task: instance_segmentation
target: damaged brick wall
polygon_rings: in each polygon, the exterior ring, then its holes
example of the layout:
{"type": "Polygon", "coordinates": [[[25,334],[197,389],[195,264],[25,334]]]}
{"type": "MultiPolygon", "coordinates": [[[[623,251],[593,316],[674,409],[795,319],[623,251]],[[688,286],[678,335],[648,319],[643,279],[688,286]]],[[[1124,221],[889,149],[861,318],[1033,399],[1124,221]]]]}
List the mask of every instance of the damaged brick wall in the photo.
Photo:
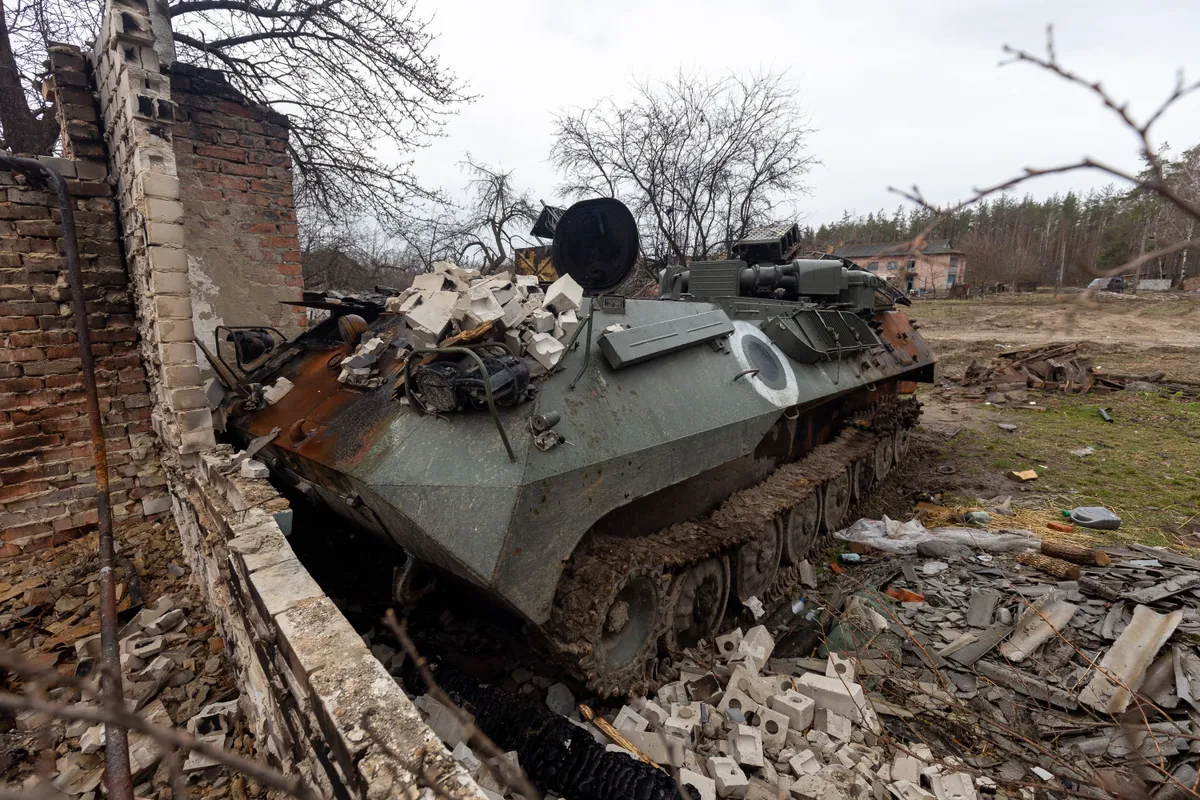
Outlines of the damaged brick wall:
{"type": "MultiPolygon", "coordinates": [[[[69,302],[60,215],[55,195],[19,176],[0,171],[0,539],[0,558],[48,546],[94,529],[96,518],[92,449],[81,375],[81,361],[69,302]]],[[[56,46],[50,50],[51,74],[45,86],[63,128],[63,158],[42,158],[66,177],[73,197],[101,407],[106,427],[114,519],[118,526],[164,513],[169,506],[163,474],[154,457],[147,378],[138,355],[133,303],[121,254],[115,206],[103,159],[103,148],[84,60],[78,49],[56,46]]]]}
{"type": "MultiPolygon", "coordinates": [[[[176,115],[168,76],[163,74],[147,5],[143,2],[110,2],[93,53],[94,74],[111,171],[116,180],[125,255],[136,298],[141,349],[154,401],[151,422],[173,464],[181,456],[198,453],[215,445],[212,418],[203,389],[194,341],[193,314],[180,183],[176,168],[171,132],[176,115]]],[[[166,60],[173,58],[168,47],[166,60]]]]}
{"type": "Polygon", "coordinates": [[[171,71],[171,95],[180,116],[174,127],[174,148],[182,192],[196,335],[211,348],[216,325],[272,325],[290,338],[306,327],[305,311],[279,302],[299,298],[302,287],[298,233],[293,197],[291,160],[287,150],[288,122],[286,116],[247,101],[219,71],[175,63],[171,71]],[[237,293],[219,290],[232,285],[240,287],[237,293]]]}

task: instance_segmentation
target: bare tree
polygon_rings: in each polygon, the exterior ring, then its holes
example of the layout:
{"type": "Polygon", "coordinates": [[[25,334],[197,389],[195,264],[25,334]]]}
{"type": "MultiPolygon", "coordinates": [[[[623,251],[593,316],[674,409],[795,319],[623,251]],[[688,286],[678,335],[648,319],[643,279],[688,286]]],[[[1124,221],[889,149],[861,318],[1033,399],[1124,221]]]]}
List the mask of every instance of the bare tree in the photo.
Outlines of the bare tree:
{"type": "Polygon", "coordinates": [[[713,255],[753,227],[773,220],[780,199],[805,191],[803,177],[817,161],[807,153],[808,123],[796,99],[796,88],[780,73],[712,78],[680,72],[670,83],[638,84],[634,100],[623,106],[608,98],[590,108],[566,111],[555,117],[555,140],[550,159],[564,177],[563,192],[577,196],[602,195],[620,197],[630,204],[643,232],[643,251],[652,259],[671,259],[679,263],[713,255]]]}
{"type": "Polygon", "coordinates": [[[310,290],[326,289],[369,292],[378,287],[401,289],[410,285],[413,276],[427,269],[411,248],[396,238],[388,236],[372,221],[361,221],[351,224],[323,221],[304,226],[301,230],[301,262],[306,288],[310,290]]]}
{"type": "MultiPolygon", "coordinates": [[[[251,99],[288,115],[293,125],[289,145],[298,178],[298,202],[336,219],[349,219],[368,211],[379,215],[394,212],[410,198],[426,196],[403,157],[438,133],[455,106],[471,99],[456,76],[444,67],[431,48],[435,38],[426,19],[417,14],[413,0],[175,0],[168,4],[179,60],[222,69],[233,85],[251,99]],[[373,155],[383,149],[398,153],[391,161],[373,155]]],[[[87,46],[94,40],[103,3],[88,0],[12,0],[4,6],[5,27],[0,32],[0,123],[7,148],[34,153],[50,153],[58,133],[52,117],[41,104],[38,87],[47,42],[60,41],[87,46]]]]}
{"type": "Polygon", "coordinates": [[[495,272],[511,260],[513,249],[528,241],[526,233],[539,214],[528,192],[516,188],[511,172],[475,159],[468,152],[460,165],[468,175],[465,206],[437,200],[414,204],[404,211],[396,225],[395,232],[428,271],[435,261],[446,260],[477,266],[485,273],[495,272]]]}
{"type": "Polygon", "coordinates": [[[515,238],[524,239],[528,228],[536,219],[538,214],[527,192],[518,192],[513,186],[512,173],[476,160],[467,153],[463,165],[470,177],[468,188],[474,198],[460,226],[460,234],[463,241],[459,250],[460,258],[467,261],[472,251],[478,252],[484,274],[496,271],[509,260],[515,238]]]}
{"type": "Polygon", "coordinates": [[[1086,78],[1068,68],[1058,59],[1051,25],[1047,30],[1044,56],[1005,45],[1004,52],[1010,57],[1004,64],[1021,63],[1033,65],[1092,94],[1134,136],[1139,156],[1145,165],[1142,171],[1134,173],[1085,156],[1076,161],[1044,168],[1028,167],[1019,175],[986,188],[976,189],[968,199],[952,205],[939,206],[927,201],[916,185],[909,191],[889,189],[931,212],[929,225],[908,243],[909,252],[919,252],[929,234],[945,219],[982,199],[1004,193],[1036,177],[1085,171],[1098,171],[1131,187],[1131,193],[1154,199],[1170,209],[1181,222],[1186,232],[1166,245],[1158,244],[1148,251],[1144,243],[1138,254],[1112,269],[1098,270],[1093,263],[1076,265],[1085,275],[1108,276],[1130,273],[1139,274],[1143,266],[1169,256],[1200,248],[1195,222],[1200,221],[1200,188],[1190,178],[1196,171],[1185,166],[1182,171],[1184,180],[1175,175],[1163,149],[1153,143],[1153,128],[1181,99],[1200,91],[1200,81],[1187,82],[1181,70],[1177,75],[1173,89],[1158,107],[1141,120],[1133,118],[1127,103],[1117,100],[1099,81],[1086,78]]]}

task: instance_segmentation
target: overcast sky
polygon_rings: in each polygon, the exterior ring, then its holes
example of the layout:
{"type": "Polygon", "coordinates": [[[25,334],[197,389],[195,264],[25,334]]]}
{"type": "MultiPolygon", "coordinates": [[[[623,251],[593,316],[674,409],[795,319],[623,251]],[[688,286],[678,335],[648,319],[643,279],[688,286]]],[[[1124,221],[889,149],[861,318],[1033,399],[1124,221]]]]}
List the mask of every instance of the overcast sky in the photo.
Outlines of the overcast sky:
{"type": "MultiPolygon", "coordinates": [[[[927,197],[940,203],[964,197],[973,187],[1001,180],[1028,166],[1048,166],[1085,155],[1136,170],[1136,143],[1090,95],[1028,65],[998,66],[1003,44],[1041,51],[1046,23],[1054,23],[1060,61],[1088,77],[1099,77],[1116,97],[1129,99],[1134,114],[1146,114],[1170,92],[1179,67],[1200,80],[1200,0],[954,0],[730,1],[606,0],[581,4],[561,0],[421,0],[418,8],[434,17],[438,54],[480,97],[447,124],[445,137],[416,155],[417,174],[432,185],[458,190],[465,181],[456,164],[464,152],[514,171],[517,183],[548,202],[557,200],[558,177],[547,161],[555,111],[592,104],[603,97],[628,98],[633,81],[667,79],[680,67],[714,73],[786,70],[812,120],[811,153],[824,162],[809,175],[811,194],[799,200],[799,209],[809,224],[884,208],[890,212],[902,201],[886,189],[918,184],[927,197]]],[[[1159,135],[1178,151],[1200,141],[1200,97],[1182,103],[1161,123],[1159,135]]],[[[1083,174],[1029,184],[1034,195],[1104,185],[1103,177],[1083,174]]]]}

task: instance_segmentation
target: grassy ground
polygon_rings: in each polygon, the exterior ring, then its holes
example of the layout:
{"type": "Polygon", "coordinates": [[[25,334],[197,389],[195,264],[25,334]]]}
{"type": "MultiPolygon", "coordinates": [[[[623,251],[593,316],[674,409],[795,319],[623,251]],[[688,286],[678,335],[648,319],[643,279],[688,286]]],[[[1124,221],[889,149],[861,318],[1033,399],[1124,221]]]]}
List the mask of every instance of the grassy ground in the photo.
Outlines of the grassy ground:
{"type": "Polygon", "coordinates": [[[912,477],[918,483],[943,464],[955,467],[952,476],[940,478],[943,503],[979,507],[979,499],[1012,493],[1017,505],[1045,510],[1049,519],[1061,509],[1102,504],[1123,518],[1120,532],[1099,534],[1100,540],[1200,548],[1200,403],[1154,393],[1121,392],[1077,398],[1058,395],[1038,395],[1037,402],[1049,410],[1038,412],[964,402],[942,389],[926,396],[928,413],[923,439],[925,467],[912,477]],[[1008,471],[1034,469],[1040,477],[1034,482],[1019,484],[1006,478],[1008,471]],[[1109,408],[1115,423],[1105,423],[1098,413],[1098,407],[1109,408]],[[1095,454],[1084,457],[1071,455],[1071,451],[1091,446],[1095,454]],[[1015,424],[1018,430],[1010,433],[999,429],[999,423],[1015,424]]]}

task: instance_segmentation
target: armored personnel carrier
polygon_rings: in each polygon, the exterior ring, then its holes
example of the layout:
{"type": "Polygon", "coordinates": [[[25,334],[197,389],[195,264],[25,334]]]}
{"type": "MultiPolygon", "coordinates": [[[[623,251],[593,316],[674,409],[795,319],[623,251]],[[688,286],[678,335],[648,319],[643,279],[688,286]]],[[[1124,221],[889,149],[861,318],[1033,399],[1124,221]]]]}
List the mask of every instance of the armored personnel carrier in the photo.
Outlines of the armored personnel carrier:
{"type": "MultiPolygon", "coordinates": [[[[904,457],[919,410],[915,383],[933,380],[935,359],[901,308],[907,300],[874,275],[837,258],[796,258],[796,226],[762,231],[733,245],[732,258],[665,269],[654,300],[608,294],[628,277],[637,256],[637,230],[629,211],[614,199],[576,203],[555,222],[554,267],[583,289],[573,331],[562,331],[562,353],[548,370],[512,351],[530,336],[507,336],[499,318],[434,344],[418,338],[411,297],[306,296],[305,304],[328,309],[333,316],[290,342],[272,344],[264,331],[234,331],[239,360],[250,359],[227,411],[229,430],[246,444],[255,440],[275,477],[402,550],[407,557],[401,591],[429,573],[469,584],[537,627],[549,648],[604,696],[647,690],[658,658],[717,635],[729,610],[782,597],[823,535],[845,525],[852,504],[904,457]],[[347,380],[349,359],[374,349],[371,379],[347,380]]],[[[544,286],[547,305],[559,290],[544,286]]]]}

